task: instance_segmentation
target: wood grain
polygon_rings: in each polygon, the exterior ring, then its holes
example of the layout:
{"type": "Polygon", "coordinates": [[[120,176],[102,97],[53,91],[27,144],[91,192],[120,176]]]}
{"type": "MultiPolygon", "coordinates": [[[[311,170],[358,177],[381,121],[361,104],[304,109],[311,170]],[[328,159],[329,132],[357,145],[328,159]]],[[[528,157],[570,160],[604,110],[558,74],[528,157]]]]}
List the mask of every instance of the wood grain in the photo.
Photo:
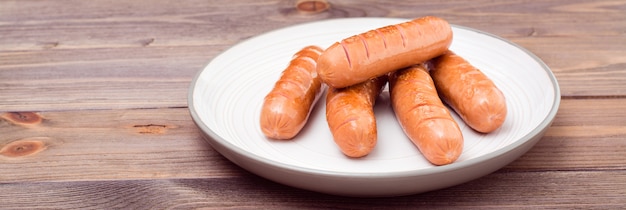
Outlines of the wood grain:
{"type": "MultiPolygon", "coordinates": [[[[186,108],[158,109],[98,110],[51,112],[35,113],[43,119],[38,125],[25,126],[0,117],[0,149],[9,146],[14,142],[24,139],[41,138],[46,149],[35,154],[22,156],[9,157],[0,155],[0,178],[1,182],[44,181],[105,180],[123,177],[130,179],[175,178],[202,178],[232,176],[236,167],[222,157],[205,142],[191,120],[186,108]]],[[[605,99],[586,99],[584,100],[563,100],[555,121],[542,140],[525,155],[505,168],[510,171],[607,170],[626,170],[626,103],[626,99],[609,100],[605,99]]]]}
{"type": "Polygon", "coordinates": [[[0,120],[0,148],[10,147],[17,142],[36,138],[46,148],[36,154],[26,154],[22,156],[6,155],[0,151],[0,182],[43,181],[106,180],[120,178],[138,179],[167,178],[179,177],[186,178],[231,176],[234,167],[211,148],[201,137],[200,133],[191,120],[187,109],[157,109],[82,111],[54,112],[37,113],[43,117],[43,122],[36,126],[27,127],[4,120],[0,120]]]}
{"type": "Polygon", "coordinates": [[[237,4],[214,1],[187,1],[175,4],[159,1],[149,3],[116,1],[84,3],[73,0],[41,2],[33,1],[2,1],[0,27],[3,37],[0,41],[0,78],[16,78],[11,80],[0,80],[0,105],[4,111],[84,109],[184,107],[189,81],[211,58],[239,41],[267,31],[294,24],[328,18],[371,16],[382,16],[410,18],[425,15],[437,15],[448,19],[451,23],[476,28],[511,40],[535,53],[551,67],[559,80],[564,96],[600,96],[623,95],[626,88],[626,71],[624,67],[626,60],[626,36],[623,31],[626,26],[626,13],[621,12],[626,3],[619,1],[599,1],[591,4],[586,1],[549,1],[526,4],[522,1],[508,1],[504,3],[480,2],[467,4],[451,1],[431,1],[422,3],[402,2],[383,6],[371,1],[363,1],[356,4],[349,1],[332,2],[329,11],[314,15],[304,15],[294,12],[290,1],[265,1],[258,3],[241,2],[237,4]],[[30,94],[20,94],[25,90],[30,94]],[[230,8],[237,8],[237,13],[230,8]]]}
{"type": "Polygon", "coordinates": [[[292,188],[274,183],[249,174],[243,174],[238,178],[184,179],[108,181],[83,181],[67,183],[49,182],[31,182],[0,185],[2,192],[16,192],[9,196],[0,193],[0,201],[6,208],[18,208],[31,205],[35,199],[40,206],[53,209],[64,208],[80,209],[96,207],[107,209],[166,209],[227,208],[248,209],[252,208],[323,209],[419,208],[446,208],[453,205],[457,208],[507,208],[524,209],[547,208],[570,209],[574,208],[621,209],[626,201],[626,174],[619,172],[586,172],[567,171],[563,172],[523,172],[495,173],[474,181],[451,188],[411,196],[384,198],[360,198],[338,197],[292,188]],[[529,178],[542,185],[528,183],[529,178]]]}
{"type": "Polygon", "coordinates": [[[626,1],[617,0],[493,1],[442,0],[420,1],[329,0],[330,8],[318,13],[302,13],[295,8],[297,0],[239,1],[214,0],[150,1],[95,0],[91,1],[69,0],[32,1],[28,0],[0,0],[0,193],[0,209],[105,209],[278,208],[317,209],[424,208],[605,209],[626,209],[626,76],[626,1]],[[338,197],[301,190],[278,184],[249,173],[224,158],[205,142],[189,116],[187,95],[191,79],[213,58],[236,43],[262,33],[291,25],[334,18],[359,17],[392,17],[411,18],[433,14],[447,19],[450,23],[474,28],[508,39],[534,53],[551,68],[559,82],[563,99],[556,119],[546,134],[529,152],[507,166],[489,175],[455,187],[411,196],[367,199],[338,197]]]}

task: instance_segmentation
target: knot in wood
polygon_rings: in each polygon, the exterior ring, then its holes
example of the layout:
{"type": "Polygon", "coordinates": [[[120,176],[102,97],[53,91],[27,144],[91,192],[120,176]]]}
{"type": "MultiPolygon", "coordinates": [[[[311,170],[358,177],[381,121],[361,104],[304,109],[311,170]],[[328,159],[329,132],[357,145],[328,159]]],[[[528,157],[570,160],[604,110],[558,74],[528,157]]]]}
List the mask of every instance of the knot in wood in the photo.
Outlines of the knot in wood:
{"type": "Polygon", "coordinates": [[[40,124],[43,120],[43,118],[39,114],[32,112],[6,112],[8,113],[3,113],[0,117],[1,117],[10,122],[14,124],[21,125],[35,125],[40,124]]]}
{"type": "Polygon", "coordinates": [[[17,140],[9,143],[0,148],[0,155],[8,157],[18,157],[30,155],[40,152],[46,149],[46,142],[35,139],[20,139],[22,140],[17,140]]]}
{"type": "Polygon", "coordinates": [[[325,0],[298,0],[296,3],[296,10],[302,13],[307,14],[314,14],[323,12],[329,9],[330,8],[330,4],[325,0]]]}
{"type": "Polygon", "coordinates": [[[146,125],[135,125],[132,127],[136,128],[138,133],[143,134],[163,134],[171,127],[166,125],[152,124],[148,124],[146,125]]]}

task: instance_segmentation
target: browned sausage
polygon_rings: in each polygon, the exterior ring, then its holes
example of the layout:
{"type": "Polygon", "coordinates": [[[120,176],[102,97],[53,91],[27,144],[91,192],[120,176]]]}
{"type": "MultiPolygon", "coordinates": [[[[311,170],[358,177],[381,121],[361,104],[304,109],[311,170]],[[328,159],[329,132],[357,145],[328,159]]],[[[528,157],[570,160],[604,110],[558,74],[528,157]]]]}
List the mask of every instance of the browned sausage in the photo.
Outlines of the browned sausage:
{"type": "Polygon", "coordinates": [[[335,43],[325,50],[319,58],[317,70],[322,80],[331,87],[340,88],[356,84],[372,78],[386,74],[392,71],[429,60],[441,54],[447,50],[452,41],[452,29],[446,20],[437,17],[428,16],[395,25],[391,25],[346,38],[340,42],[335,43]]]}
{"type": "Polygon", "coordinates": [[[373,109],[375,102],[387,81],[386,75],[377,78],[371,79],[359,84],[340,89],[330,88],[328,90],[326,100],[326,115],[327,121],[335,142],[343,153],[347,156],[352,157],[361,157],[370,153],[377,143],[377,130],[376,121],[373,109]]]}
{"type": "Polygon", "coordinates": [[[488,133],[493,131],[500,127],[504,123],[507,113],[507,108],[505,96],[487,76],[468,62],[468,61],[449,50],[445,54],[433,59],[430,73],[433,79],[441,97],[470,127],[479,132],[488,133]]]}
{"type": "Polygon", "coordinates": [[[411,141],[417,146],[420,151],[432,164],[439,165],[445,165],[453,162],[461,155],[464,141],[462,133],[457,123],[452,117],[450,113],[438,96],[433,82],[424,65],[420,64],[401,70],[391,73],[389,79],[390,95],[394,112],[402,128],[411,141]]]}
{"type": "Polygon", "coordinates": [[[308,120],[310,113],[316,102],[323,92],[323,85],[316,71],[316,61],[323,50],[316,46],[306,46],[295,54],[289,64],[283,72],[273,88],[264,99],[260,119],[260,123],[263,134],[269,138],[276,139],[292,139],[300,132],[308,120]]]}

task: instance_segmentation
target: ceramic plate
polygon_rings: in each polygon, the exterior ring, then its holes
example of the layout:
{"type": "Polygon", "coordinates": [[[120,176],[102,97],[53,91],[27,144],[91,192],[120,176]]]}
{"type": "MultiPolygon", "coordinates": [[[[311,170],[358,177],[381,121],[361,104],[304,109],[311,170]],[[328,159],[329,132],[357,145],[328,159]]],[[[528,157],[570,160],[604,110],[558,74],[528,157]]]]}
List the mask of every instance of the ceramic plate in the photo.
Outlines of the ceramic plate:
{"type": "Polygon", "coordinates": [[[493,35],[470,28],[453,25],[454,38],[451,49],[487,74],[503,92],[507,100],[508,116],[501,128],[489,134],[476,133],[454,115],[462,130],[465,141],[463,153],[456,162],[443,166],[434,166],[427,161],[405,135],[397,122],[390,106],[388,92],[384,90],[375,107],[378,127],[378,142],[374,150],[366,157],[357,159],[349,158],[343,155],[333,141],[325,119],[325,106],[323,100],[319,101],[303,131],[295,139],[288,141],[276,141],[265,138],[260,129],[259,122],[260,111],[264,96],[269,92],[295,52],[307,45],[317,45],[325,49],[333,43],[349,36],[387,25],[403,22],[408,19],[382,18],[350,18],[328,20],[291,26],[259,35],[237,44],[214,58],[194,79],[191,85],[188,102],[192,118],[205,135],[207,141],[221,154],[236,164],[256,174],[279,183],[308,190],[338,195],[366,197],[406,195],[450,187],[489,174],[516,159],[532,147],[549,127],[557,111],[560,101],[560,91],[556,80],[548,66],[530,52],[511,42],[493,35]]]}

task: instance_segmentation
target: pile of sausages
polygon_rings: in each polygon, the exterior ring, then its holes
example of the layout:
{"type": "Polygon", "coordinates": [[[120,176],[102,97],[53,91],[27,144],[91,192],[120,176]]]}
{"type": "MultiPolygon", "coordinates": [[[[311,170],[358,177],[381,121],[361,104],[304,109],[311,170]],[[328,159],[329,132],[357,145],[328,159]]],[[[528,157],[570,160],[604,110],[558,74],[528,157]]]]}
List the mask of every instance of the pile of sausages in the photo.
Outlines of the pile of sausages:
{"type": "Polygon", "coordinates": [[[311,111],[326,88],[326,119],[334,140],[340,150],[348,157],[356,158],[365,156],[375,147],[377,140],[376,118],[372,109],[383,88],[388,84],[392,107],[398,121],[407,137],[415,144],[428,161],[435,165],[445,165],[457,160],[463,149],[463,136],[459,126],[453,118],[444,103],[450,107],[461,117],[464,122],[477,132],[486,133],[492,132],[503,124],[507,111],[504,95],[488,77],[464,59],[448,49],[452,41],[452,28],[446,20],[431,15],[398,24],[387,26],[349,37],[335,43],[324,50],[316,46],[307,46],[295,54],[269,94],[265,97],[260,116],[260,126],[265,136],[272,139],[293,139],[307,123],[311,111]]]}

